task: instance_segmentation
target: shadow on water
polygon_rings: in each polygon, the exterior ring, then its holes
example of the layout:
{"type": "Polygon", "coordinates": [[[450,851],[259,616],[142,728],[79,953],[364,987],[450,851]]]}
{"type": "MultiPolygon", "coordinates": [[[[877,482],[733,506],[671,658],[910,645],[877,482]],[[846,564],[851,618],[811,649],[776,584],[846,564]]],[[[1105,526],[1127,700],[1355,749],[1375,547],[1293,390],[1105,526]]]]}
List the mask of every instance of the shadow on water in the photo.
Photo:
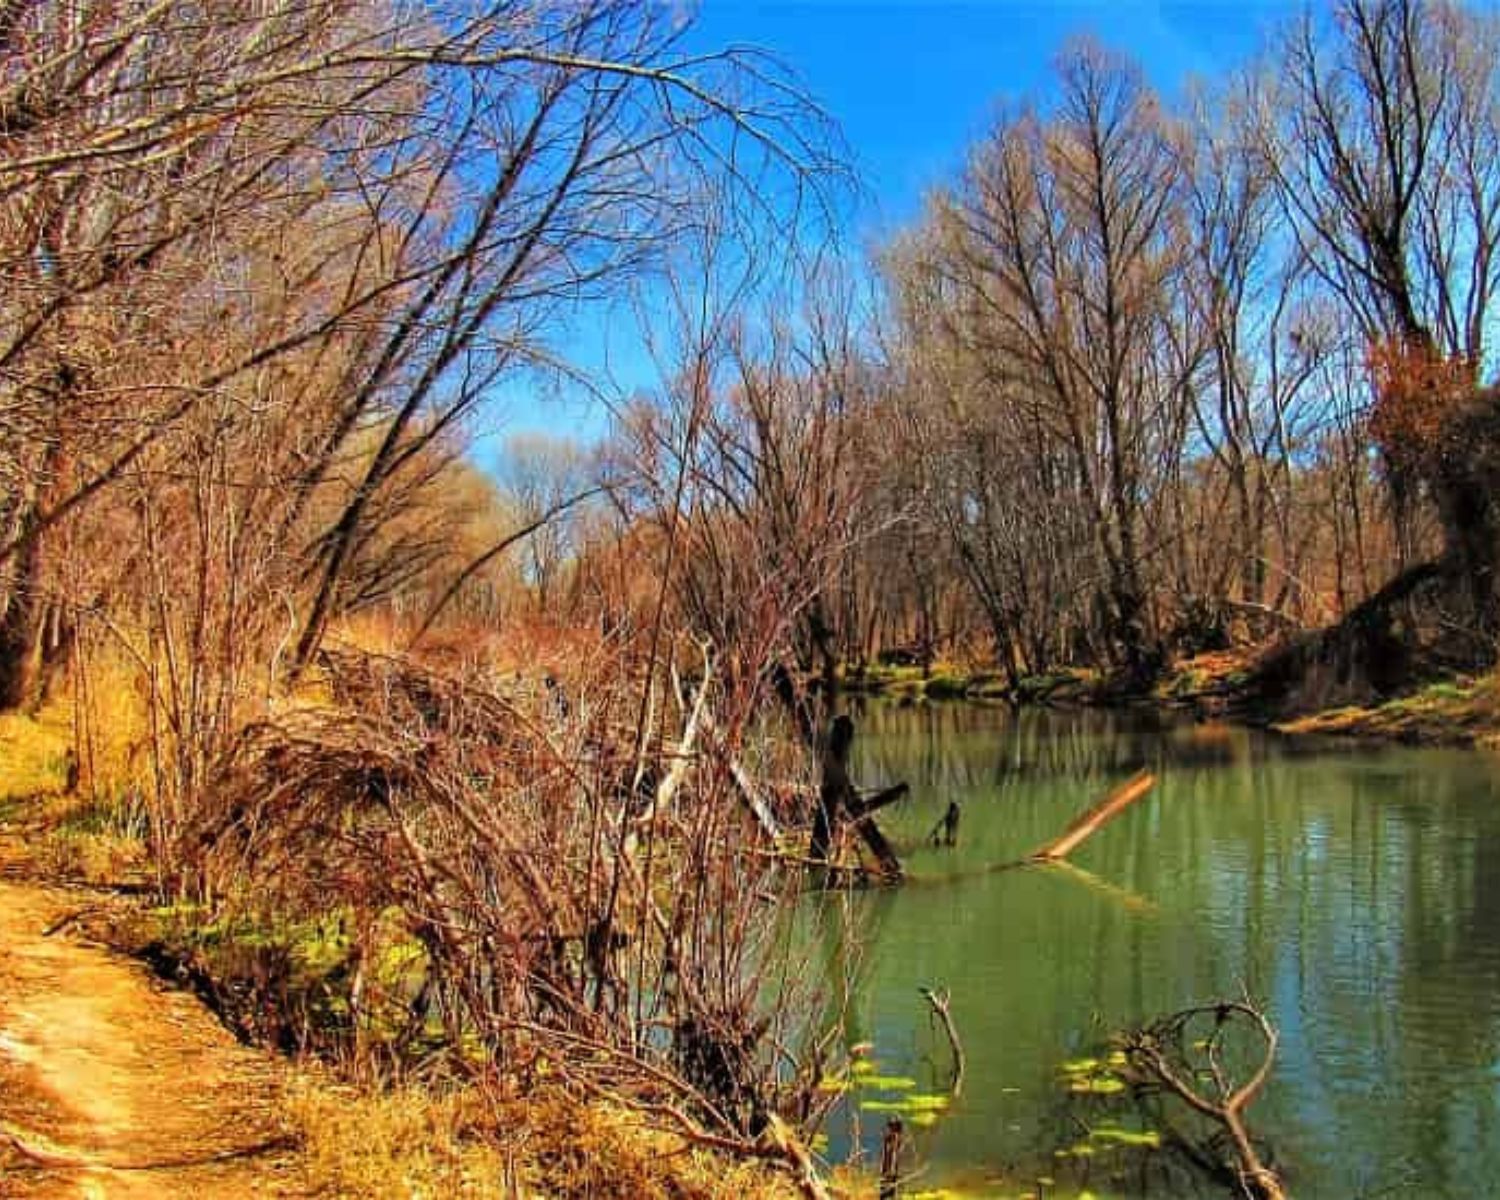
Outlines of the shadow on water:
{"type": "MultiPolygon", "coordinates": [[[[1056,1140],[1058,1068],[1116,1029],[1246,986],[1266,1004],[1283,1037],[1277,1071],[1252,1115],[1291,1168],[1298,1198],[1406,1194],[1435,1198],[1472,1196],[1474,1182],[1500,1178],[1500,774],[1488,756],[1456,751],[1306,749],[1232,725],[1179,723],[1151,713],[1022,711],[956,704],[900,708],[870,703],[861,715],[855,775],[867,787],[908,779],[915,795],[882,819],[918,877],[964,876],[948,887],[918,887],[855,898],[860,949],[853,1007],[858,1038],[873,1041],[880,1070],[935,1088],[939,1069],[919,985],[947,985],[970,1059],[964,1099],[921,1137],[931,1182],[1005,1170],[1013,1177],[1045,1171],[1056,1140]],[[1157,789],[1076,852],[1072,870],[975,871],[1017,857],[1046,840],[1120,779],[1144,766],[1159,774],[1157,789]],[[952,798],[964,806],[958,849],[929,848],[923,838],[952,798]]],[[[834,1156],[880,1127],[868,1113],[863,1122],[835,1122],[834,1156]]]]}

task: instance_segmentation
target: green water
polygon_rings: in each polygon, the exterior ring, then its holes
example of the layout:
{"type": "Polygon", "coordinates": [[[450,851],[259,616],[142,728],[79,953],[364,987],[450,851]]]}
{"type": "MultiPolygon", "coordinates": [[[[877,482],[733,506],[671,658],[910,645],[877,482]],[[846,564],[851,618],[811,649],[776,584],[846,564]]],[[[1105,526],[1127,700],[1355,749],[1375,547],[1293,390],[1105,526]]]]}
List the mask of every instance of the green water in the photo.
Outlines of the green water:
{"type": "MultiPolygon", "coordinates": [[[[1146,714],[1029,712],[955,704],[902,708],[874,703],[857,716],[856,777],[864,787],[908,779],[914,798],[881,818],[919,883],[853,900],[862,949],[854,999],[855,1038],[872,1041],[881,1073],[911,1076],[919,1089],[940,1090],[947,1073],[946,1043],[931,1029],[919,985],[947,986],[969,1061],[963,1098],[950,1114],[917,1135],[926,1186],[1010,1178],[992,1194],[1020,1194],[1013,1181],[1052,1174],[1050,1153],[1068,1134],[1056,1069],[1115,1030],[1160,1013],[1247,989],[1265,1004],[1283,1039],[1272,1083],[1251,1111],[1251,1124],[1271,1141],[1299,1200],[1387,1195],[1444,1198],[1500,1196],[1500,759],[1463,751],[1316,749],[1237,727],[1166,722],[1146,714]],[[1019,857],[1060,831],[1074,814],[1142,765],[1159,773],[1157,788],[1073,855],[1083,874],[1042,868],[976,876],[973,867],[1019,857]],[[964,807],[959,848],[939,851],[920,844],[951,798],[964,807]]],[[[832,1154],[877,1141],[882,1117],[849,1105],[831,1121],[832,1154]]],[[[1128,1192],[1100,1161],[1087,1185],[1100,1195],[1128,1192]]]]}

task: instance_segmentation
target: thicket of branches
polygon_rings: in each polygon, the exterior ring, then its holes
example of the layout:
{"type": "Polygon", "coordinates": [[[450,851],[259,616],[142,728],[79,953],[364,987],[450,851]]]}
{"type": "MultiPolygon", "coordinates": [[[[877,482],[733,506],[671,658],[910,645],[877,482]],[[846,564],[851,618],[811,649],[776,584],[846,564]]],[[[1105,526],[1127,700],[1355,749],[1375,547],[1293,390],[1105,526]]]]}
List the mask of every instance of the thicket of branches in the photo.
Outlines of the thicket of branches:
{"type": "MultiPolygon", "coordinates": [[[[321,664],[337,703],[251,724],[217,765],[212,787],[183,833],[182,857],[195,863],[202,886],[237,898],[232,911],[272,923],[340,919],[348,929],[346,1010],[333,1028],[304,1015],[304,1026],[274,1030],[287,1045],[341,1046],[363,1063],[373,1056],[399,1070],[421,1061],[511,1082],[549,1074],[593,1094],[624,1096],[696,1141],[807,1166],[787,1132],[815,1118],[831,1100],[819,1084],[836,1050],[836,993],[790,949],[786,934],[801,891],[756,817],[800,820],[795,796],[751,796],[737,764],[752,695],[734,688],[702,657],[689,684],[672,669],[644,740],[638,739],[639,668],[611,649],[546,685],[497,683],[487,672],[436,672],[399,657],[330,651],[321,664]]],[[[299,1012],[288,974],[270,974],[249,1002],[258,1014],[299,1012]]]]}
{"type": "Polygon", "coordinates": [[[85,793],[143,809],[161,886],[276,923],[332,915],[352,922],[348,1031],[399,1053],[440,1033],[451,1065],[477,1047],[506,1071],[546,1054],[586,1083],[624,1080],[701,1139],[749,1147],[786,1115],[807,1117],[818,1070],[798,1057],[824,1032],[768,972],[781,904],[763,836],[770,800],[745,801],[756,716],[788,615],[781,596],[701,651],[663,600],[684,569],[677,528],[601,502],[591,479],[563,484],[556,469],[487,479],[463,457],[473,418],[502,385],[532,372],[565,370],[555,339],[588,303],[650,280],[709,225],[757,279],[828,223],[842,185],[835,131],[776,62],[753,51],[689,52],[681,12],[616,0],[450,5],[334,0],[256,5],[22,0],[0,6],[0,707],[41,703],[48,685],[73,692],[85,793]],[[579,636],[549,676],[526,661],[522,686],[465,631],[475,619],[530,615],[501,596],[524,589],[546,610],[573,540],[596,548],[594,573],[573,572],[598,636],[579,636]],[[447,668],[366,659],[327,644],[368,617],[447,668]],[[102,752],[129,724],[140,736],[115,763],[102,752]],[[392,950],[412,968],[405,979],[377,978],[392,950]],[[555,518],[577,508],[577,535],[563,541],[555,518]]]}

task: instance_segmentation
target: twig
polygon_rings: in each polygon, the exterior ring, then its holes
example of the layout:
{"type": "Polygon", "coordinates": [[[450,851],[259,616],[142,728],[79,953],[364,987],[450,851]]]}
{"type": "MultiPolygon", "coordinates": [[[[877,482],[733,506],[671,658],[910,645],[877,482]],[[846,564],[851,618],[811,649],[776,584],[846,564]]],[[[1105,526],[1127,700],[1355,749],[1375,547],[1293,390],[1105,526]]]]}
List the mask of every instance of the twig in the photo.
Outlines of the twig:
{"type": "Polygon", "coordinates": [[[54,936],[78,921],[103,910],[98,905],[88,905],[69,912],[48,924],[42,931],[42,936],[49,938],[54,936]]]}

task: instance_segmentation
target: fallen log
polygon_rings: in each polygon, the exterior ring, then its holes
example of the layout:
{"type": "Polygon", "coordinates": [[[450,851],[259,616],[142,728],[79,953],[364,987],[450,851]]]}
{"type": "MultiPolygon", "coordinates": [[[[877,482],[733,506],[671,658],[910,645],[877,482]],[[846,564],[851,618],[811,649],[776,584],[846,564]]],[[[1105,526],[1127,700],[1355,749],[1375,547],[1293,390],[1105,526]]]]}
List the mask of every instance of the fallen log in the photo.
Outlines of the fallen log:
{"type": "Polygon", "coordinates": [[[1155,785],[1155,775],[1143,770],[1112,791],[1106,798],[1077,817],[1061,835],[1032,852],[1025,861],[1035,863],[1055,862],[1063,859],[1106,824],[1143,796],[1155,785]]]}

